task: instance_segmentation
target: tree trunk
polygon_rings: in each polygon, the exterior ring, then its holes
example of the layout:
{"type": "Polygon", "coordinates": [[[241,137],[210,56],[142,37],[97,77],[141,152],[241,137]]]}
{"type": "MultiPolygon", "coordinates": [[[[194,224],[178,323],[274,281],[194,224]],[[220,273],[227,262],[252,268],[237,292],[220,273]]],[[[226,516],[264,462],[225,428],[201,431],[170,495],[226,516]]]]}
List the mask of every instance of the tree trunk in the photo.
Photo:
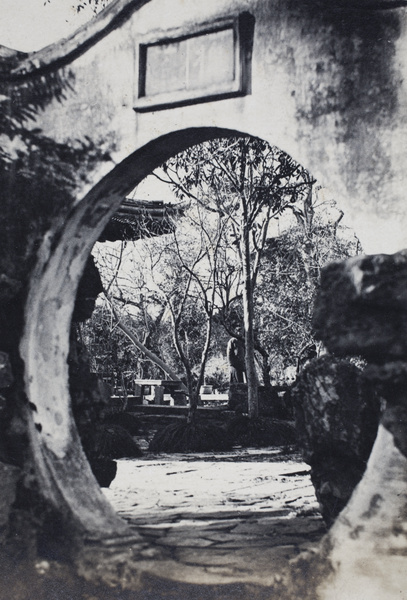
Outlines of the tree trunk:
{"type": "Polygon", "coordinates": [[[269,357],[267,352],[262,348],[260,349],[258,345],[256,349],[260,352],[262,359],[262,367],[261,365],[262,370],[263,384],[267,391],[270,392],[272,387],[271,385],[270,372],[269,357]]]}
{"type": "Polygon", "coordinates": [[[244,223],[242,230],[243,234],[242,239],[243,275],[244,280],[243,297],[244,320],[245,338],[245,358],[246,372],[248,391],[248,408],[249,418],[253,419],[258,417],[258,383],[256,371],[255,360],[253,321],[254,319],[253,293],[251,274],[251,262],[249,236],[250,232],[247,223],[244,223]]]}
{"type": "Polygon", "coordinates": [[[187,370],[187,384],[189,396],[189,409],[188,413],[187,420],[189,424],[193,424],[195,421],[196,412],[198,404],[199,390],[194,388],[193,381],[192,373],[188,367],[187,370]]]}
{"type": "Polygon", "coordinates": [[[166,373],[172,380],[176,381],[180,381],[180,387],[185,393],[187,390],[186,388],[179,379],[178,375],[163,361],[156,355],[145,347],[129,329],[120,320],[120,319],[113,308],[113,314],[116,320],[117,325],[139,350],[141,350],[145,355],[149,359],[166,373]]]}

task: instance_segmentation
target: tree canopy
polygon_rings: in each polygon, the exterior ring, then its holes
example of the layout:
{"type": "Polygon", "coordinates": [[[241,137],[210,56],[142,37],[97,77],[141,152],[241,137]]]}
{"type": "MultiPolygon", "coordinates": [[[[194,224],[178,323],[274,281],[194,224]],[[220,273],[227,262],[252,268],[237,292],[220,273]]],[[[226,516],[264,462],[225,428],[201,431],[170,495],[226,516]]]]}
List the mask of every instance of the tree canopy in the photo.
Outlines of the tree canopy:
{"type": "Polygon", "coordinates": [[[162,174],[155,174],[163,181],[171,185],[178,198],[194,200],[207,211],[218,214],[225,224],[225,232],[229,247],[235,246],[241,275],[241,295],[243,303],[243,323],[234,336],[244,339],[246,360],[246,373],[248,388],[249,413],[252,418],[258,415],[258,383],[255,360],[254,309],[254,292],[260,265],[268,236],[270,221],[288,209],[293,209],[311,195],[314,182],[309,173],[284,152],[257,138],[239,138],[213,140],[193,147],[169,160],[162,167],[162,174]]]}
{"type": "MultiPolygon", "coordinates": [[[[198,398],[199,388],[204,381],[209,360],[212,379],[224,385],[227,375],[225,353],[228,339],[233,336],[245,341],[247,355],[252,364],[252,376],[247,368],[248,387],[256,392],[258,383],[270,387],[272,379],[281,379],[285,367],[294,365],[305,349],[314,343],[311,324],[312,307],[321,267],[329,261],[358,253],[358,242],[341,224],[342,214],[305,169],[284,153],[261,140],[250,138],[231,138],[211,141],[191,148],[172,158],[154,172],[153,176],[172,188],[175,198],[183,205],[182,216],[176,217],[174,231],[167,235],[145,238],[132,244],[128,242],[98,253],[98,262],[109,293],[127,313],[128,324],[143,344],[151,350],[188,384],[190,397],[198,398]]],[[[133,350],[136,372],[145,375],[161,372],[138,351],[133,350]]]]}

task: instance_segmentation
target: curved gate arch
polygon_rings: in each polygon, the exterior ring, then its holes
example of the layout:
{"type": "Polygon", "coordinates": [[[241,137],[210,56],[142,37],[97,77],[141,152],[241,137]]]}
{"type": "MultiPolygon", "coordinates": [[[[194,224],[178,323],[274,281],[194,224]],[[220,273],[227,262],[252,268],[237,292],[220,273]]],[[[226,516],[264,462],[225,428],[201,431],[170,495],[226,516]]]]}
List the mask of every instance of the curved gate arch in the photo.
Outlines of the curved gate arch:
{"type": "Polygon", "coordinates": [[[198,128],[182,130],[163,136],[141,148],[128,157],[92,188],[71,212],[65,222],[56,224],[53,230],[48,232],[40,250],[37,264],[33,272],[26,307],[25,328],[20,347],[25,366],[26,390],[32,409],[28,412],[29,430],[37,475],[44,495],[59,508],[62,502],[78,526],[89,533],[109,535],[125,531],[124,525],[113,513],[100,491],[82,451],[71,412],[68,379],[69,328],[78,284],[85,264],[91,250],[110,218],[118,208],[125,195],[165,160],[191,146],[211,139],[249,134],[235,131],[215,128],[198,128]]]}
{"type": "MultiPolygon", "coordinates": [[[[97,19],[90,36],[84,29],[67,41],[21,59],[16,53],[3,80],[7,85],[39,81],[44,73],[59,72],[68,65],[74,76],[65,102],[52,102],[37,118],[36,125],[59,144],[95,134],[96,143],[111,134],[118,148],[114,156],[119,164],[79,200],[64,221],[56,222],[43,241],[31,279],[25,311],[25,328],[20,347],[25,367],[25,389],[30,405],[26,407],[32,461],[43,494],[88,535],[125,535],[126,527],[108,506],[91,473],[81,449],[70,410],[67,377],[68,333],[77,285],[93,243],[127,192],[168,157],[200,141],[243,133],[268,139],[275,132],[275,142],[315,174],[318,168],[366,228],[370,252],[394,252],[406,245],[405,174],[403,167],[407,145],[406,92],[407,17],[402,2],[348,1],[295,3],[264,0],[213,0],[203,3],[178,2],[186,9],[175,15],[168,0],[118,0],[97,19]],[[142,43],[142,27],[168,34],[163,24],[167,19],[174,28],[213,20],[250,9],[256,21],[253,46],[251,91],[246,95],[200,105],[200,111],[193,105],[134,115],[133,88],[135,44],[142,43]],[[97,102],[103,97],[104,112],[97,102]]],[[[348,562],[356,555],[372,565],[370,572],[385,573],[387,582],[396,580],[405,568],[407,464],[405,453],[395,446],[393,434],[382,426],[365,475],[341,521],[334,525],[329,541],[334,546],[337,573],[342,568],[342,581],[358,577],[360,591],[366,578],[348,562]],[[373,501],[379,490],[382,499],[380,506],[373,501]]],[[[394,424],[396,431],[405,428],[405,422],[394,424]]]]}
{"type": "MultiPolygon", "coordinates": [[[[137,537],[114,512],[95,480],[82,450],[70,407],[67,360],[69,347],[69,329],[77,288],[85,263],[94,244],[127,193],[168,158],[195,144],[217,138],[251,134],[247,132],[217,128],[189,128],[165,135],[147,144],[129,156],[93,187],[73,209],[65,222],[56,224],[44,241],[32,276],[26,307],[26,325],[20,348],[25,365],[26,388],[31,407],[28,412],[30,444],[37,476],[42,492],[52,504],[65,513],[85,539],[119,538],[124,541],[128,538],[133,544],[137,537]]],[[[386,553],[387,535],[394,535],[388,529],[388,523],[397,521],[404,508],[404,490],[407,486],[405,460],[395,448],[390,433],[381,426],[365,475],[339,520],[335,523],[323,548],[322,554],[333,545],[329,558],[344,579],[339,577],[339,585],[347,581],[347,573],[353,569],[354,545],[360,535],[363,548],[368,554],[379,547],[378,559],[397,579],[400,575],[400,566],[386,553]],[[383,510],[368,512],[372,499],[377,498],[377,489],[386,481],[381,498],[383,510]],[[376,545],[375,533],[378,529],[382,533],[383,549],[376,545]],[[374,526],[359,529],[359,514],[365,514],[366,524],[374,526]]],[[[321,590],[330,589],[329,584],[323,583],[321,590]]]]}

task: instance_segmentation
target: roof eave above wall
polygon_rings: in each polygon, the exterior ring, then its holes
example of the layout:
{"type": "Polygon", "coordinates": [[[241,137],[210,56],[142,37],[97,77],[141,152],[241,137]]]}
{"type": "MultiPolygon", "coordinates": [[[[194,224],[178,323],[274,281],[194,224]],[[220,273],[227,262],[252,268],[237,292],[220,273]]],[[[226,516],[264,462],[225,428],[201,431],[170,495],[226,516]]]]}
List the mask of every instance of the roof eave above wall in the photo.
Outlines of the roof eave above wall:
{"type": "MultiPolygon", "coordinates": [[[[121,26],[132,14],[151,0],[115,0],[93,19],[81,26],[70,36],[32,53],[20,53],[14,50],[6,49],[13,54],[4,58],[9,62],[13,56],[14,61],[10,63],[10,70],[3,68],[0,74],[0,80],[16,81],[31,75],[41,74],[65,66],[84,53],[111,32],[121,26]],[[15,62],[16,55],[19,59],[17,66],[15,62]]],[[[3,58],[0,52],[0,64],[3,58]]]]}

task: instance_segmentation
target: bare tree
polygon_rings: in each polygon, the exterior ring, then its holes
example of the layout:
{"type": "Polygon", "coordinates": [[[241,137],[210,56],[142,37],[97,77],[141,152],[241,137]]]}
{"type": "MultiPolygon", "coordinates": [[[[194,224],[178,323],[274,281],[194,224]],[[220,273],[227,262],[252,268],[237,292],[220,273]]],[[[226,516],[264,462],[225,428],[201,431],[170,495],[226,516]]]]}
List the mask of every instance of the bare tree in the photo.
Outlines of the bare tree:
{"type": "Polygon", "coordinates": [[[216,280],[220,246],[224,235],[225,221],[217,214],[212,214],[210,220],[201,206],[195,204],[190,209],[175,233],[169,236],[166,252],[162,258],[165,262],[166,277],[164,281],[162,270],[150,273],[154,279],[160,279],[156,286],[163,298],[171,319],[173,344],[184,369],[190,402],[189,422],[194,420],[199,400],[200,389],[204,382],[205,372],[211,341],[217,289],[216,280]],[[188,325],[195,329],[199,317],[204,331],[199,331],[195,355],[199,353],[199,364],[195,378],[193,371],[194,361],[190,353],[191,347],[188,325]]]}
{"type": "Polygon", "coordinates": [[[194,147],[171,159],[154,173],[160,180],[169,184],[180,198],[191,198],[208,211],[218,213],[226,222],[225,230],[231,247],[237,250],[242,279],[243,318],[249,415],[254,418],[258,416],[258,385],[255,361],[254,314],[253,297],[261,260],[267,239],[268,230],[271,220],[296,203],[304,194],[308,194],[314,182],[304,169],[283,152],[261,140],[252,138],[235,138],[208,142],[194,147]]]}
{"type": "MultiPolygon", "coordinates": [[[[179,374],[150,347],[160,326],[166,307],[161,303],[159,295],[149,290],[146,281],[145,272],[138,268],[134,269],[134,242],[123,242],[99,245],[94,252],[96,256],[97,264],[102,276],[104,296],[110,310],[112,326],[118,328],[142,354],[146,359],[155,365],[171,379],[180,382],[179,374]],[[158,307],[153,319],[147,311],[145,295],[146,291],[149,295],[149,300],[158,307]],[[133,315],[133,320],[136,313],[138,322],[137,335],[127,322],[129,315],[133,315]]],[[[180,386],[186,391],[185,386],[180,386]]],[[[138,242],[139,247],[142,242],[138,242]]]]}
{"type": "Polygon", "coordinates": [[[193,421],[199,400],[199,391],[204,382],[205,370],[211,343],[213,320],[216,307],[218,263],[227,220],[215,212],[208,215],[203,207],[195,203],[178,223],[178,229],[171,234],[155,238],[140,240],[131,246],[123,244],[107,245],[97,255],[97,261],[104,281],[105,295],[109,302],[115,323],[144,355],[158,366],[172,379],[180,380],[180,375],[169,363],[168,358],[163,360],[147,346],[153,337],[152,328],[158,329],[165,323],[171,323],[171,339],[186,379],[186,388],[190,401],[189,421],[193,421]],[[137,313],[142,329],[136,336],[120,317],[118,306],[137,313]]]}

